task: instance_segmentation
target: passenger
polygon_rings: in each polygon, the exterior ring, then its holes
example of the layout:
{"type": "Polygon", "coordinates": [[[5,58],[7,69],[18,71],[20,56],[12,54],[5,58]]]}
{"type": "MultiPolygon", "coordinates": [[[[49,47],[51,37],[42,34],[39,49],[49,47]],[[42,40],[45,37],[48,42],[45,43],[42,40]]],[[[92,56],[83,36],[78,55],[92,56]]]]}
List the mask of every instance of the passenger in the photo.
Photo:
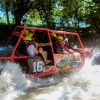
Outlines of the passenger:
{"type": "Polygon", "coordinates": [[[65,46],[63,36],[58,36],[57,39],[57,49],[58,51],[56,52],[61,53],[69,53],[66,51],[68,51],[66,47],[65,49],[65,46]]]}
{"type": "Polygon", "coordinates": [[[69,48],[67,49],[69,53],[71,53],[75,51],[76,50],[76,46],[72,47],[69,43],[69,39],[67,37],[66,39],[65,37],[64,42],[65,47],[69,48]]]}
{"type": "Polygon", "coordinates": [[[58,47],[60,48],[61,52],[67,54],[71,54],[71,56],[72,60],[76,60],[75,61],[81,60],[81,56],[80,53],[75,51],[73,47],[70,46],[68,42],[68,38],[67,37],[64,41],[63,36],[58,36],[58,47]]]}
{"type": "Polygon", "coordinates": [[[51,33],[51,39],[54,50],[54,53],[57,53],[57,47],[56,49],[57,45],[57,35],[55,33],[51,33]]]}
{"type": "Polygon", "coordinates": [[[27,48],[27,52],[30,58],[36,59],[34,58],[38,57],[42,58],[42,59],[45,63],[46,64],[50,63],[50,60],[47,60],[47,52],[43,50],[43,48],[39,46],[39,43],[38,43],[33,40],[32,41],[27,48]]]}
{"type": "Polygon", "coordinates": [[[50,43],[40,43],[36,42],[38,51],[38,55],[42,55],[42,58],[46,65],[47,64],[52,63],[50,62],[52,61],[47,59],[48,55],[46,50],[45,52],[42,47],[43,46],[50,46],[50,43]]]}
{"type": "Polygon", "coordinates": [[[81,55],[79,50],[77,50],[77,46],[76,45],[73,47],[69,45],[69,41],[67,37],[64,41],[65,41],[65,46],[68,47],[69,51],[69,53],[73,54],[72,57],[73,60],[77,61],[81,60],[81,55]]]}

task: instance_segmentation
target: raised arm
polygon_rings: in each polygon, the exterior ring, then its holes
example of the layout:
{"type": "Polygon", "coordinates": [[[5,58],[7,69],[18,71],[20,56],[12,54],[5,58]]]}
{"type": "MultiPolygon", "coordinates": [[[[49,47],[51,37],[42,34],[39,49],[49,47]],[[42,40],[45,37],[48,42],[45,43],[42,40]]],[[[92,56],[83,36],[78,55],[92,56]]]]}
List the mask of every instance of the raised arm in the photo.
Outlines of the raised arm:
{"type": "Polygon", "coordinates": [[[39,43],[39,46],[50,46],[50,43],[39,43]]]}

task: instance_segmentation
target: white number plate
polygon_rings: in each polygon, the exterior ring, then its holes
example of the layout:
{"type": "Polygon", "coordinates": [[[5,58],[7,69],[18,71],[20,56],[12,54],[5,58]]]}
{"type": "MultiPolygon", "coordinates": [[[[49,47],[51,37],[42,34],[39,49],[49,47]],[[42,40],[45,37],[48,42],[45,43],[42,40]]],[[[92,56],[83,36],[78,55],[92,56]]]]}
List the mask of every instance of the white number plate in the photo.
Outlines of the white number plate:
{"type": "Polygon", "coordinates": [[[37,62],[33,62],[33,72],[43,72],[44,66],[44,62],[43,61],[39,61],[37,62]]]}

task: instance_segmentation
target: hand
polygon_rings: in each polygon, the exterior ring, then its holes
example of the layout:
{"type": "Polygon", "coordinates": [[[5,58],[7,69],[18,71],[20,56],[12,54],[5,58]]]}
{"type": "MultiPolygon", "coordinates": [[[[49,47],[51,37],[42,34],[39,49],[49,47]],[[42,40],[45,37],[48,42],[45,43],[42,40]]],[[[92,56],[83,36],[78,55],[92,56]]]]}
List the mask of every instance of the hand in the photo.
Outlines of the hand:
{"type": "Polygon", "coordinates": [[[66,38],[65,41],[68,41],[68,38],[66,38]]]}
{"type": "Polygon", "coordinates": [[[76,45],[72,48],[77,49],[77,46],[76,45]]]}

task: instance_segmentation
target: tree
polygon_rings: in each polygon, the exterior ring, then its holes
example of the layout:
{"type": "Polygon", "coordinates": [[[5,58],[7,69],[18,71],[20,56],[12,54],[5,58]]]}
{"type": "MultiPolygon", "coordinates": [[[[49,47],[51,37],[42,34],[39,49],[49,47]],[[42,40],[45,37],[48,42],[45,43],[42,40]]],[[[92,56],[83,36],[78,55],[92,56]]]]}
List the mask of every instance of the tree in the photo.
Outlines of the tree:
{"type": "Polygon", "coordinates": [[[100,8],[100,0],[67,0],[2,0],[4,5],[5,5],[5,9],[7,18],[7,22],[9,23],[9,13],[7,12],[11,11],[12,15],[14,16],[15,22],[16,25],[20,24],[23,17],[23,16],[28,15],[28,19],[31,18],[32,20],[33,16],[36,20],[41,19],[42,23],[46,25],[46,27],[51,28],[55,28],[57,23],[56,19],[57,20],[59,17],[59,21],[60,27],[69,27],[74,27],[75,29],[80,28],[79,23],[82,22],[86,23],[88,25],[92,28],[96,30],[97,28],[99,31],[100,27],[100,12],[99,14],[100,8]],[[70,21],[72,24],[72,26],[71,26],[70,21]],[[67,26],[66,25],[67,23],[67,26]]]}
{"type": "Polygon", "coordinates": [[[7,21],[9,25],[9,17],[8,13],[10,10],[15,19],[15,25],[19,25],[23,16],[25,15],[25,13],[29,11],[29,10],[32,6],[31,1],[29,0],[1,0],[4,2],[2,2],[4,5],[7,17],[7,21]]]}
{"type": "Polygon", "coordinates": [[[54,0],[37,0],[35,6],[35,10],[36,8],[38,12],[39,12],[41,20],[44,22],[42,23],[46,23],[46,26],[50,28],[56,27],[55,26],[53,19],[53,3],[55,3],[54,0]]]}
{"type": "Polygon", "coordinates": [[[88,24],[91,29],[96,31],[97,34],[99,30],[100,32],[100,20],[99,22],[100,18],[100,1],[98,0],[93,0],[89,1],[85,0],[83,2],[84,6],[83,4],[83,10],[81,10],[81,12],[83,15],[83,17],[82,17],[85,22],[88,23],[88,24]]]}

